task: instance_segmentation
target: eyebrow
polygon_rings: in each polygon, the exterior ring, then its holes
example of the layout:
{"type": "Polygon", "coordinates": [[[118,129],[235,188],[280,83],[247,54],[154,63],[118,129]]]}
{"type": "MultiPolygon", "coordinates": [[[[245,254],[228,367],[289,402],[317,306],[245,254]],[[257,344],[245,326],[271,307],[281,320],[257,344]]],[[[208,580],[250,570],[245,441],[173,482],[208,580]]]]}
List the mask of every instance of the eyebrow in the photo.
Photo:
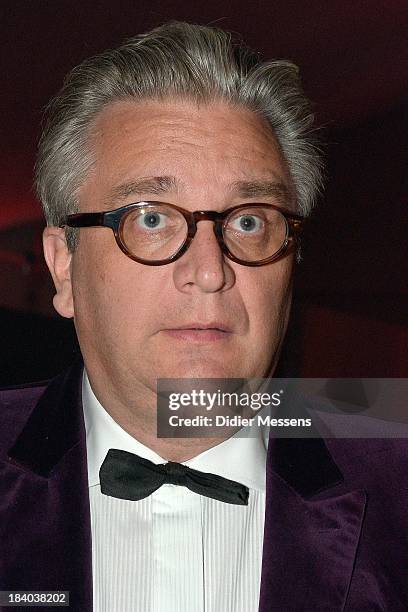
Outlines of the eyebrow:
{"type": "Polygon", "coordinates": [[[174,176],[157,176],[155,177],[144,177],[126,182],[113,187],[110,192],[107,199],[107,204],[109,205],[118,201],[126,198],[130,195],[138,195],[145,194],[158,195],[178,191],[178,182],[174,176]]]}
{"type": "Polygon", "coordinates": [[[287,206],[290,204],[291,196],[289,189],[284,183],[276,181],[265,180],[255,181],[237,181],[232,184],[232,188],[240,197],[247,198],[273,198],[277,200],[280,205],[287,206]]]}
{"type": "MultiPolygon", "coordinates": [[[[170,193],[177,193],[179,190],[180,182],[173,176],[155,176],[151,177],[143,177],[123,183],[113,187],[108,196],[106,203],[107,206],[117,206],[119,200],[123,200],[131,195],[140,195],[144,194],[155,195],[160,195],[170,193]]],[[[280,205],[288,207],[291,199],[288,187],[282,182],[271,180],[254,180],[250,181],[235,181],[230,185],[231,193],[243,198],[274,198],[280,205]]]]}

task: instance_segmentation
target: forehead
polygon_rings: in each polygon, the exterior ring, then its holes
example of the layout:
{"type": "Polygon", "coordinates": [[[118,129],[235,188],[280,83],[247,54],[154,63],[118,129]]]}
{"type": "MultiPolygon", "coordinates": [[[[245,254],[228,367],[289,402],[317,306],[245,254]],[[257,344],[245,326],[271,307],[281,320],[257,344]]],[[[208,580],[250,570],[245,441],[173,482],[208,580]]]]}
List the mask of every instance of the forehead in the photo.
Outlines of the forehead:
{"type": "MultiPolygon", "coordinates": [[[[152,185],[151,177],[172,177],[165,184],[167,191],[183,195],[214,198],[229,197],[237,184],[262,182],[279,184],[290,193],[291,187],[289,173],[278,143],[267,122],[250,110],[230,105],[226,102],[216,101],[203,105],[181,100],[155,101],[150,100],[141,102],[125,101],[116,102],[105,108],[94,122],[90,138],[90,145],[94,159],[93,169],[80,191],[80,200],[90,201],[97,197],[100,203],[110,204],[109,199],[112,194],[121,193],[126,200],[126,186],[144,179],[144,186],[152,185]]],[[[147,187],[146,194],[152,192],[147,187]]]]}

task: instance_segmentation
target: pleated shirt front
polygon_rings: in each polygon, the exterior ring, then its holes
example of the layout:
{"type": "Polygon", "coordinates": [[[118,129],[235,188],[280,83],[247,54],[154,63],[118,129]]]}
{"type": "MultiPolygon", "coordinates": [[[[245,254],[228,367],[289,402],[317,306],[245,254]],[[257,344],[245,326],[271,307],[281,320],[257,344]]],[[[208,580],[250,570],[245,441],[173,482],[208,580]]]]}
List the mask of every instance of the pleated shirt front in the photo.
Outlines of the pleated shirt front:
{"type": "Polygon", "coordinates": [[[116,448],[137,454],[157,464],[167,461],[128,434],[113,420],[94,395],[86,375],[84,375],[83,390],[83,401],[87,442],[89,488],[91,516],[94,612],[254,612],[258,611],[265,508],[265,487],[266,439],[261,430],[256,437],[233,437],[183,463],[194,469],[215,474],[242,483],[249,488],[248,507],[229,504],[199,495],[182,486],[166,484],[142,501],[130,501],[114,498],[100,493],[99,470],[109,449],[116,448]]]}

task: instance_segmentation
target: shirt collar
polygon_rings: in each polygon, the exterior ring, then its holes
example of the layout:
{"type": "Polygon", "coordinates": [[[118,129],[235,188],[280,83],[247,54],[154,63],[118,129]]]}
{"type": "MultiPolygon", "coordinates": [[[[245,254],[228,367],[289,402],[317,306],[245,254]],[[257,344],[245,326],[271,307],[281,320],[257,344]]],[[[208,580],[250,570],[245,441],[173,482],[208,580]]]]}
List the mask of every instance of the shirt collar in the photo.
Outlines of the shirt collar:
{"type": "MultiPolygon", "coordinates": [[[[241,483],[252,489],[265,491],[266,469],[266,458],[268,438],[268,432],[257,426],[255,431],[248,437],[242,437],[242,431],[239,437],[235,435],[216,446],[208,449],[183,464],[200,471],[215,474],[241,483]]],[[[100,403],[93,392],[86,371],[84,371],[82,387],[82,394],[86,435],[89,487],[99,485],[99,470],[110,448],[115,448],[136,454],[157,464],[166,463],[165,459],[127,433],[109,414],[100,403]]]]}

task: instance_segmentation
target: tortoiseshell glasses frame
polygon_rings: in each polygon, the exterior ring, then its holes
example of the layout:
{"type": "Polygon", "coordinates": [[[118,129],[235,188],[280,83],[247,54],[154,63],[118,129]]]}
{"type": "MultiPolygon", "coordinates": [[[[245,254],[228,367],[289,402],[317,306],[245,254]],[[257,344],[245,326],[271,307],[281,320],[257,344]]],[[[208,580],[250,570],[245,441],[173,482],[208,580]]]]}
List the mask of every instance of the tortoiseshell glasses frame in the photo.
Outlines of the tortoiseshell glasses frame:
{"type": "Polygon", "coordinates": [[[180,258],[186,251],[190,245],[197,231],[197,225],[199,221],[212,221],[214,225],[214,233],[222,253],[231,260],[242,265],[254,267],[263,266],[278,260],[294,248],[297,242],[303,226],[304,217],[295,214],[290,210],[270,204],[260,203],[246,203],[231,207],[221,212],[206,210],[191,212],[175,205],[163,202],[151,201],[144,201],[129,204],[113,210],[98,212],[69,214],[60,227],[68,226],[74,228],[96,227],[100,226],[112,229],[118,246],[129,258],[139,263],[152,266],[166,265],[180,258]],[[136,209],[159,208],[163,205],[175,212],[179,213],[184,217],[186,224],[186,232],[184,241],[178,246],[176,252],[164,259],[156,260],[143,259],[130,251],[124,239],[124,228],[126,219],[136,209]],[[240,258],[232,252],[225,242],[224,231],[232,215],[240,210],[260,209],[258,208],[274,210],[282,215],[286,227],[284,233],[282,243],[274,253],[262,259],[254,261],[240,258]]]}

